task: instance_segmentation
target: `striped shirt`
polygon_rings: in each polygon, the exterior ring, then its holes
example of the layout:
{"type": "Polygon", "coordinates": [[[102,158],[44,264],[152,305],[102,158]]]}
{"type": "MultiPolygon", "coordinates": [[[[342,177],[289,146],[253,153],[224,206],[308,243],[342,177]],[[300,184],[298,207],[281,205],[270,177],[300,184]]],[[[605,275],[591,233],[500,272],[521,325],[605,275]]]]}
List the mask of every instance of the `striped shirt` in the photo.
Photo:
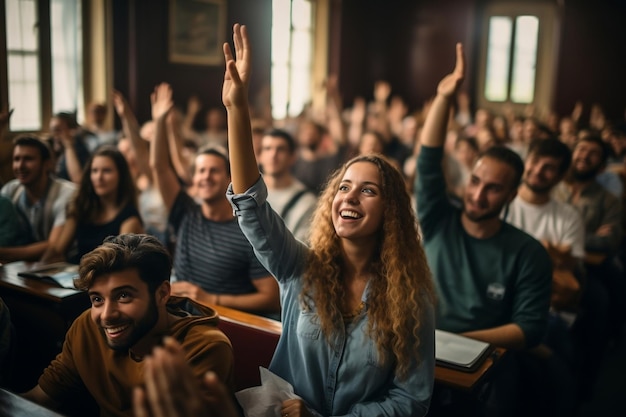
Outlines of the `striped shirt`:
{"type": "Polygon", "coordinates": [[[206,291],[216,294],[243,294],[257,292],[252,280],[271,276],[257,260],[252,248],[240,229],[236,217],[232,221],[222,222],[216,222],[205,218],[202,214],[201,207],[182,190],[174,203],[169,218],[170,223],[176,232],[177,240],[174,261],[174,269],[178,280],[188,281],[198,285],[206,291]]]}

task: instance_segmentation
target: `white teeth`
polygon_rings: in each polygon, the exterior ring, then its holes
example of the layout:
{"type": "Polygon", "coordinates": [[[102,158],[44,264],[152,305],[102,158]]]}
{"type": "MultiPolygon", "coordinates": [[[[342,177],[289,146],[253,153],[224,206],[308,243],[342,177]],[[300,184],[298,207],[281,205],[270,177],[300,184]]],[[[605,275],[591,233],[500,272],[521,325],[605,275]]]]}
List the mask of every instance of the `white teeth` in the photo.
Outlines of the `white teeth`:
{"type": "Polygon", "coordinates": [[[128,327],[126,324],[125,326],[113,327],[105,328],[105,332],[109,334],[114,334],[120,332],[124,330],[128,327]]]}
{"type": "Polygon", "coordinates": [[[344,210],[340,212],[340,214],[343,218],[347,218],[358,219],[362,217],[363,216],[358,213],[353,211],[348,210],[344,210]]]}

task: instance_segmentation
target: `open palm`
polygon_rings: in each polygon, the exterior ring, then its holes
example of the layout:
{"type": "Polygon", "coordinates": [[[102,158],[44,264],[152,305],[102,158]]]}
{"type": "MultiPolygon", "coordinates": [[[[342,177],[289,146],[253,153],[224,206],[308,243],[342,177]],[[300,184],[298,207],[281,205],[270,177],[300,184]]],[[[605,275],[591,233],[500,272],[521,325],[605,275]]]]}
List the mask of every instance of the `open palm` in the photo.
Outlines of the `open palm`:
{"type": "Polygon", "coordinates": [[[151,95],[152,112],[152,116],[153,120],[157,120],[165,116],[170,109],[171,109],[173,105],[172,96],[172,90],[169,84],[165,83],[161,83],[155,87],[154,91],[151,95]]]}
{"type": "Polygon", "coordinates": [[[250,45],[246,27],[235,23],[233,30],[233,41],[235,49],[235,58],[232,54],[229,46],[226,42],[223,47],[226,64],[222,96],[224,105],[228,107],[234,104],[241,104],[245,102],[249,80],[251,67],[250,57],[251,53],[250,45]]]}
{"type": "Polygon", "coordinates": [[[465,72],[465,58],[462,44],[457,43],[456,48],[456,64],[453,72],[444,77],[440,82],[438,86],[437,92],[442,95],[448,97],[455,95],[464,78],[465,72]]]}

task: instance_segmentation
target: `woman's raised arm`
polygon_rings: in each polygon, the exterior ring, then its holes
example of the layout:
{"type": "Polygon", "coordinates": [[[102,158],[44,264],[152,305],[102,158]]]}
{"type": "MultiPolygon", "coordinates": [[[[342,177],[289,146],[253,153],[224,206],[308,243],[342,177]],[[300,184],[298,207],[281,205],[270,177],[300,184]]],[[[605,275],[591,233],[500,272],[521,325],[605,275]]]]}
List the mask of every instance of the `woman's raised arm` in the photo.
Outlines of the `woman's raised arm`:
{"type": "Polygon", "coordinates": [[[234,193],[243,193],[257,181],[260,175],[254,154],[248,103],[248,89],[251,67],[251,49],[246,27],[235,23],[233,30],[233,41],[235,49],[235,58],[232,54],[229,46],[226,42],[223,47],[226,65],[223,88],[223,103],[227,110],[228,140],[233,189],[234,193]]]}

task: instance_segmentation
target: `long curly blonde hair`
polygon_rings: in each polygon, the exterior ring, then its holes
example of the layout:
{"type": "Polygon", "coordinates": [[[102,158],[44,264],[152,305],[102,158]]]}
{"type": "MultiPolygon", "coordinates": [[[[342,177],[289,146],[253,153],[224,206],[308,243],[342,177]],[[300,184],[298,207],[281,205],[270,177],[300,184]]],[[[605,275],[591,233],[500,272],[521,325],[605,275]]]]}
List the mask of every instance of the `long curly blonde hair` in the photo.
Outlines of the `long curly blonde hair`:
{"type": "Polygon", "coordinates": [[[311,250],[303,278],[303,288],[300,299],[304,306],[310,308],[315,306],[323,333],[329,341],[344,323],[341,308],[345,296],[342,265],[340,239],[335,231],[332,219],[332,203],[346,170],[356,162],[368,162],[377,166],[381,177],[381,193],[383,204],[383,219],[379,234],[379,243],[370,263],[371,275],[367,300],[368,334],[375,341],[380,362],[395,361],[397,373],[401,378],[405,377],[412,362],[421,361],[416,350],[420,344],[419,332],[428,306],[435,303],[434,289],[430,271],[417,229],[417,223],[402,175],[384,156],[375,154],[360,156],[352,159],[332,175],[318,202],[314,216],[310,239],[311,250]]]}

